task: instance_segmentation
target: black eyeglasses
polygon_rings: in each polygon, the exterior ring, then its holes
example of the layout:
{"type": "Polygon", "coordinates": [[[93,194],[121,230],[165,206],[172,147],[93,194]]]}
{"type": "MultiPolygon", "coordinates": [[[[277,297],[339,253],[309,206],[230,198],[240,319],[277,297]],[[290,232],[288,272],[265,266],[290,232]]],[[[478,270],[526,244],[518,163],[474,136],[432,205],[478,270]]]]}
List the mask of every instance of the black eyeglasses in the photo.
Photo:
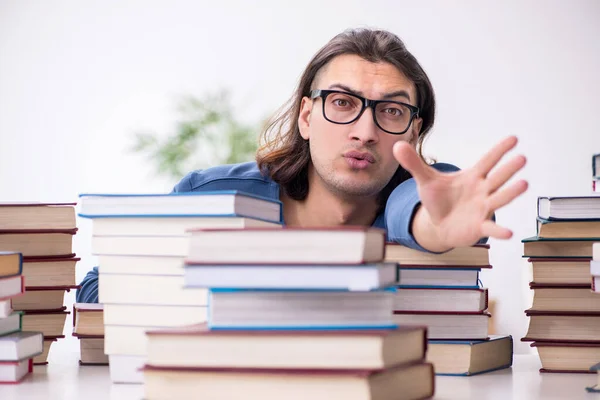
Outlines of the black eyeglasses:
{"type": "Polygon", "coordinates": [[[387,133],[399,135],[405,133],[409,128],[414,118],[419,116],[419,108],[415,106],[401,102],[385,100],[372,100],[353,94],[346,92],[334,90],[311,90],[310,95],[311,99],[322,98],[323,115],[327,121],[337,124],[348,124],[352,123],[360,118],[366,108],[371,108],[375,125],[387,133]]]}

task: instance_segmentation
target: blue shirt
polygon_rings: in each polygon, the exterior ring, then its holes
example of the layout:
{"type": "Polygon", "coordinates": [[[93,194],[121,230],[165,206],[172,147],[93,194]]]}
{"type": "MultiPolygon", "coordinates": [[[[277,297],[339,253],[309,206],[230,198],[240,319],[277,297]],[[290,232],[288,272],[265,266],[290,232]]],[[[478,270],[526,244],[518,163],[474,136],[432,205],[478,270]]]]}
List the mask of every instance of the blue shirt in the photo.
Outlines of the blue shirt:
{"type": "MultiPolygon", "coordinates": [[[[194,171],[188,174],[174,187],[173,192],[188,192],[226,190],[236,190],[243,191],[268,198],[279,200],[280,186],[270,178],[262,175],[255,162],[248,162],[239,164],[217,166],[204,170],[194,171]]],[[[414,179],[408,179],[395,188],[389,196],[384,211],[377,216],[372,226],[385,229],[387,233],[387,240],[401,244],[411,248],[423,251],[427,251],[416,242],[411,232],[412,218],[420,202],[414,179]]],[[[95,266],[86,276],[81,283],[81,289],[77,290],[76,302],[98,303],[98,270],[95,266]]],[[[451,164],[438,163],[431,165],[436,169],[443,172],[457,171],[459,169],[451,164]]]]}

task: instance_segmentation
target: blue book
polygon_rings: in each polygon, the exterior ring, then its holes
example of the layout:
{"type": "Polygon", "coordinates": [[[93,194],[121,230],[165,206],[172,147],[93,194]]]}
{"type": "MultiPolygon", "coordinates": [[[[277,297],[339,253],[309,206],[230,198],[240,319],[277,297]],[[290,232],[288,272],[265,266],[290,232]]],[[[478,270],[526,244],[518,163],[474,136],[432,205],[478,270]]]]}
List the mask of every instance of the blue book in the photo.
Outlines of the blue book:
{"type": "Polygon", "coordinates": [[[339,329],[351,330],[362,329],[384,329],[398,327],[392,320],[393,298],[396,289],[392,287],[370,291],[326,290],[288,290],[266,289],[253,290],[239,289],[210,289],[208,303],[208,327],[212,330],[316,330],[339,329]]]}
{"type": "Polygon", "coordinates": [[[507,368],[512,366],[513,358],[513,340],[511,335],[493,335],[487,340],[429,340],[427,360],[433,363],[436,375],[461,376],[470,376],[489,372],[507,368]]]}
{"type": "Polygon", "coordinates": [[[80,211],[78,215],[85,218],[128,218],[151,217],[155,218],[176,217],[243,217],[279,223],[283,222],[282,203],[278,200],[271,199],[240,191],[230,190],[217,191],[158,194],[80,194],[80,211]]]}

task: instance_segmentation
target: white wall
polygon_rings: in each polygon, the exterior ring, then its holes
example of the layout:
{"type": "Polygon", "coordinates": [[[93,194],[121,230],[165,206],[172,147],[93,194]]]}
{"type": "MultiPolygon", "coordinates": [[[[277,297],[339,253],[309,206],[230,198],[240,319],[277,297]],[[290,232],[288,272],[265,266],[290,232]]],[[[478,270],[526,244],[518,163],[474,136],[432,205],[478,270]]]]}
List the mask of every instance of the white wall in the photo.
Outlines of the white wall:
{"type": "MultiPolygon", "coordinates": [[[[244,1],[32,1],[1,1],[0,7],[0,201],[25,200],[72,201],[80,192],[168,192],[174,183],[156,178],[150,164],[126,151],[133,131],[144,128],[168,132],[174,119],[173,100],[178,94],[199,94],[224,86],[231,88],[245,119],[255,121],[272,111],[291,94],[301,72],[313,53],[335,34],[348,27],[364,25],[389,29],[401,36],[429,74],[437,93],[439,111],[435,130],[425,149],[427,154],[466,168],[506,134],[517,134],[521,140],[518,150],[530,159],[521,177],[530,180],[529,193],[498,213],[498,220],[515,231],[513,240],[492,242],[493,270],[484,274],[484,282],[499,303],[496,313],[500,331],[514,335],[518,353],[529,349],[517,340],[525,335],[527,321],[522,311],[529,306],[528,269],[521,257],[521,239],[535,234],[535,204],[537,195],[586,194],[590,189],[590,154],[600,151],[600,23],[600,3],[593,1],[399,1],[307,1],[291,4],[280,1],[261,1],[257,6],[244,1]]],[[[78,281],[96,261],[89,255],[90,222],[79,220],[80,232],[75,238],[76,251],[83,259],[78,268],[78,281]]]]}

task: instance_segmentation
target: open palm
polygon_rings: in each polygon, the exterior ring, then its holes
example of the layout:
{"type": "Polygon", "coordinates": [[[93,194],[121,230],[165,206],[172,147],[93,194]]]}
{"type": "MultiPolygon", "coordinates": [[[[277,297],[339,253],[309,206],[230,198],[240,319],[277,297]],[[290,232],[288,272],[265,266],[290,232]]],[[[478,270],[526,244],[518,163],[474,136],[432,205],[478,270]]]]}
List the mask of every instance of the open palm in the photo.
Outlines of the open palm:
{"type": "Polygon", "coordinates": [[[527,190],[527,181],[520,180],[503,187],[526,163],[525,157],[520,155],[492,171],[503,156],[517,144],[517,137],[508,137],[496,145],[473,167],[452,173],[443,173],[426,164],[418,155],[412,146],[405,142],[398,142],[394,147],[394,155],[398,161],[415,179],[423,210],[434,230],[440,248],[451,248],[472,245],[483,237],[506,239],[512,237],[512,231],[495,223],[491,218],[494,212],[507,204],[527,190]]]}

